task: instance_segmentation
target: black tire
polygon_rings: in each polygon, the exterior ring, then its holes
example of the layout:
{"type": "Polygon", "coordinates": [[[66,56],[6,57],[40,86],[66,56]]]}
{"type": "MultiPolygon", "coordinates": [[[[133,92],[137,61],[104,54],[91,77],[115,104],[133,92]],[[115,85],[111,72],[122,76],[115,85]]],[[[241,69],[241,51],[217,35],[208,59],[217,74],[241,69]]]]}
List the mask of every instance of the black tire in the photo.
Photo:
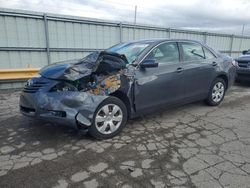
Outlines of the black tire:
{"type": "Polygon", "coordinates": [[[116,97],[112,97],[110,96],[102,102],[101,103],[96,110],[93,117],[93,122],[88,131],[90,135],[97,139],[108,139],[113,137],[120,133],[126,124],[128,116],[127,109],[125,105],[120,99],[116,97]],[[110,105],[108,104],[112,105],[116,105],[121,108],[122,113],[122,117],[123,117],[120,125],[119,128],[112,133],[108,134],[104,134],[99,131],[96,126],[96,118],[97,114],[101,108],[105,106],[106,105],[110,105]]]}
{"type": "Polygon", "coordinates": [[[226,84],[224,80],[225,79],[220,78],[216,78],[213,82],[210,88],[208,96],[206,100],[205,101],[207,105],[212,106],[218,106],[223,100],[225,95],[226,89],[226,84]],[[217,83],[222,83],[224,88],[223,96],[221,97],[219,101],[215,101],[213,98],[213,90],[216,84],[219,84],[217,83]]]}

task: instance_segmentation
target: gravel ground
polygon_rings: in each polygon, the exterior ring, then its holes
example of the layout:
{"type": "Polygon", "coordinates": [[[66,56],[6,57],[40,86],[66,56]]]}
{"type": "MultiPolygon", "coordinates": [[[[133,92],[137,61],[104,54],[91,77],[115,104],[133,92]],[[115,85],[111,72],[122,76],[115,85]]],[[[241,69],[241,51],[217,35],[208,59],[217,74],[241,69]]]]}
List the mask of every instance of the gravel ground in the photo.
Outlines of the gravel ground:
{"type": "Polygon", "coordinates": [[[19,91],[0,91],[0,187],[29,187],[33,188],[46,187],[121,187],[125,188],[134,187],[206,187],[210,188],[229,187],[235,188],[250,187],[250,85],[238,85],[231,88],[222,104],[218,107],[209,107],[200,102],[145,116],[137,119],[131,120],[120,135],[112,139],[104,141],[97,141],[87,136],[80,135],[74,130],[58,125],[45,124],[23,117],[18,110],[18,103],[19,91]]]}

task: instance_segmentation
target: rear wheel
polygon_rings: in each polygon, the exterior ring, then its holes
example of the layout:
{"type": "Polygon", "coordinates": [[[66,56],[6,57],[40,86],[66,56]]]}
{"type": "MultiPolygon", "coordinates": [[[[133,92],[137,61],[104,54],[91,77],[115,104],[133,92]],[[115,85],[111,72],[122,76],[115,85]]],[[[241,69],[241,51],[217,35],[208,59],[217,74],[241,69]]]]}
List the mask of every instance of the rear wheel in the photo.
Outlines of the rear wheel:
{"type": "Polygon", "coordinates": [[[206,103],[211,106],[216,106],[220,104],[224,98],[225,93],[226,89],[226,85],[224,80],[221,78],[217,78],[213,83],[210,89],[208,97],[206,100],[206,103]]]}
{"type": "Polygon", "coordinates": [[[115,97],[109,97],[100,104],[95,113],[93,118],[93,122],[89,130],[90,135],[98,139],[106,139],[114,137],[116,135],[121,132],[127,121],[127,110],[125,104],[119,99],[115,97]]]}

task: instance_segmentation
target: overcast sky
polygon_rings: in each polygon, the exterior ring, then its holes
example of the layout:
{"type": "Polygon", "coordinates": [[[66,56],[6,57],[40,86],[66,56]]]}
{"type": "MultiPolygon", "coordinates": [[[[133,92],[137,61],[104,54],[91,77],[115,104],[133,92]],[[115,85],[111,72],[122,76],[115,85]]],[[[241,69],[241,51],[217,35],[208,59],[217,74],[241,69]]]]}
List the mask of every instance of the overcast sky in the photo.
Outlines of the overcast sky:
{"type": "Polygon", "coordinates": [[[71,15],[110,20],[132,22],[134,22],[134,13],[135,5],[137,5],[137,23],[156,25],[175,28],[186,28],[196,30],[220,32],[232,34],[241,34],[243,24],[245,24],[244,34],[250,35],[250,0],[127,0],[123,1],[109,0],[0,0],[0,7],[5,8],[20,9],[36,11],[71,15]]]}

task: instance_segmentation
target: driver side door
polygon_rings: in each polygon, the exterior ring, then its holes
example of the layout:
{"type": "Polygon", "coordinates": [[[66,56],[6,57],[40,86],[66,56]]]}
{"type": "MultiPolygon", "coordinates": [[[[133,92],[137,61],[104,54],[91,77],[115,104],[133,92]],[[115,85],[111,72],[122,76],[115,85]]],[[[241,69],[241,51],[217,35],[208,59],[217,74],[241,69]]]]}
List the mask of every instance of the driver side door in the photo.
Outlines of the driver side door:
{"type": "Polygon", "coordinates": [[[138,114],[143,113],[146,111],[151,111],[165,105],[169,104],[173,104],[180,100],[181,100],[182,82],[181,75],[182,77],[182,72],[180,68],[180,59],[178,46],[176,42],[165,42],[153,48],[152,51],[143,59],[146,60],[153,59],[158,63],[158,67],[150,68],[144,68],[138,67],[135,72],[135,83],[134,87],[135,99],[135,103],[136,109],[138,114]]]}

